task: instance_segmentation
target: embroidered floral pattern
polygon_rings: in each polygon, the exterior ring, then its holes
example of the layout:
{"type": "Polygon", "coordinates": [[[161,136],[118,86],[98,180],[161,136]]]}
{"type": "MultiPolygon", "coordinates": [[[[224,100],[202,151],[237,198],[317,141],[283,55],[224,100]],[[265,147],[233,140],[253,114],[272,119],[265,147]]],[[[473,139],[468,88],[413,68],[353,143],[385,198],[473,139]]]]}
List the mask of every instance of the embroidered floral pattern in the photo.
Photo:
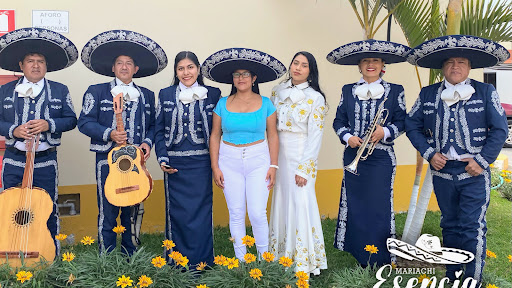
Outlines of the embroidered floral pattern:
{"type": "Polygon", "coordinates": [[[384,41],[368,40],[365,41],[355,42],[344,45],[334,50],[327,55],[327,60],[332,63],[336,65],[339,60],[355,54],[367,52],[376,52],[386,54],[399,55],[397,56],[405,57],[410,50],[410,48],[401,44],[384,41]]]}

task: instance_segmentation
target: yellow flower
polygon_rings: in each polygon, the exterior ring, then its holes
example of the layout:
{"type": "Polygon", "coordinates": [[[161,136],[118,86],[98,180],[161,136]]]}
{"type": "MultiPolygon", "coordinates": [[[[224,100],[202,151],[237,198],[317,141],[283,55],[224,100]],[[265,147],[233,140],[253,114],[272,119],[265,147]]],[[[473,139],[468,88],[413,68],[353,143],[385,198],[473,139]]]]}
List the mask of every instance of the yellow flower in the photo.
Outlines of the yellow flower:
{"type": "Polygon", "coordinates": [[[121,286],[123,288],[127,287],[131,287],[132,285],[133,280],[130,279],[130,277],[126,277],[125,275],[121,275],[123,276],[119,277],[117,282],[116,283],[117,285],[115,286],[121,286]]]}
{"type": "Polygon", "coordinates": [[[21,281],[19,282],[24,283],[25,281],[29,281],[32,277],[33,276],[31,272],[29,271],[20,270],[16,275],[17,279],[17,281],[21,281]]]}
{"type": "Polygon", "coordinates": [[[250,248],[251,247],[254,245],[255,241],[256,240],[252,237],[248,235],[247,235],[242,238],[242,244],[243,244],[250,248]]]}
{"type": "Polygon", "coordinates": [[[501,173],[500,176],[505,177],[507,177],[507,174],[503,173],[501,173]]]}
{"type": "Polygon", "coordinates": [[[249,273],[250,277],[252,277],[254,279],[261,280],[262,275],[263,277],[261,270],[256,268],[255,269],[251,269],[249,273]]]}
{"type": "Polygon", "coordinates": [[[487,284],[486,288],[500,288],[496,286],[497,285],[491,284],[487,284]]]}
{"type": "Polygon", "coordinates": [[[487,259],[488,258],[496,258],[496,254],[493,252],[489,250],[486,250],[487,259]]]}
{"type": "Polygon", "coordinates": [[[512,182],[512,180],[507,178],[505,178],[504,181],[508,183],[512,182]]]}
{"type": "Polygon", "coordinates": [[[396,269],[397,268],[397,264],[394,262],[392,262],[391,265],[393,269],[396,269]]]}
{"type": "Polygon", "coordinates": [[[201,262],[196,266],[196,270],[200,271],[204,270],[207,265],[207,263],[205,262],[201,262]]]}
{"type": "Polygon", "coordinates": [[[296,106],[296,104],[292,104],[291,107],[291,108],[295,108],[296,106]]]}
{"type": "Polygon", "coordinates": [[[62,233],[57,235],[56,234],[55,239],[61,241],[66,239],[67,237],[67,235],[66,234],[62,234],[62,233]]]}
{"type": "Polygon", "coordinates": [[[68,278],[67,284],[72,284],[76,278],[73,274],[70,274],[68,278]]]}
{"type": "Polygon", "coordinates": [[[187,257],[186,256],[182,256],[176,259],[174,259],[176,263],[176,265],[180,265],[184,267],[186,267],[189,261],[187,257]]]}
{"type": "Polygon", "coordinates": [[[309,286],[309,284],[307,280],[303,279],[298,279],[296,283],[297,287],[300,288],[308,288],[309,286]]]}
{"type": "Polygon", "coordinates": [[[264,259],[268,262],[270,262],[274,261],[275,255],[271,254],[273,253],[268,252],[264,252],[262,255],[263,259],[264,259]]]}
{"type": "Polygon", "coordinates": [[[287,121],[286,124],[286,126],[291,127],[289,126],[293,126],[292,125],[290,121],[287,121]]]}
{"type": "Polygon", "coordinates": [[[366,245],[364,249],[366,251],[370,253],[371,254],[377,254],[378,250],[379,251],[377,247],[373,245],[366,245]]]}
{"type": "Polygon", "coordinates": [[[234,257],[232,258],[227,258],[226,265],[224,265],[228,267],[228,269],[236,268],[239,267],[239,260],[234,257]]]}
{"type": "Polygon", "coordinates": [[[288,258],[289,257],[282,256],[279,260],[279,264],[283,265],[285,267],[291,267],[291,266],[293,263],[292,259],[288,258]]]}
{"type": "Polygon", "coordinates": [[[81,243],[83,243],[83,245],[89,245],[93,244],[95,240],[89,236],[86,236],[82,238],[81,243]]]}
{"type": "Polygon", "coordinates": [[[219,265],[223,265],[223,264],[225,261],[226,257],[222,255],[218,255],[214,257],[214,264],[219,265]]]}
{"type": "Polygon", "coordinates": [[[71,262],[75,257],[75,255],[74,254],[70,252],[67,252],[62,254],[62,261],[64,261],[71,262]]]}
{"type": "Polygon", "coordinates": [[[121,234],[125,232],[126,230],[126,228],[124,226],[120,225],[117,226],[112,229],[116,234],[121,234]]]}
{"type": "Polygon", "coordinates": [[[419,276],[418,279],[418,283],[423,283],[421,282],[425,279],[427,279],[427,282],[430,282],[430,278],[425,275],[427,274],[423,274],[419,276]]]}
{"type": "Polygon", "coordinates": [[[176,251],[173,251],[169,254],[168,255],[169,257],[175,260],[183,256],[182,255],[180,252],[176,251]]]}
{"type": "Polygon", "coordinates": [[[299,112],[300,115],[305,115],[306,113],[307,112],[303,109],[302,108],[299,112]]]}
{"type": "Polygon", "coordinates": [[[512,255],[508,255],[508,258],[509,262],[512,262],[512,255]]]}
{"type": "Polygon", "coordinates": [[[494,163],[492,163],[488,166],[491,168],[494,168],[494,163]]]}
{"type": "Polygon", "coordinates": [[[307,280],[309,279],[309,275],[306,273],[302,271],[297,271],[295,274],[296,277],[300,280],[307,280]]]}
{"type": "Polygon", "coordinates": [[[248,264],[253,262],[256,261],[256,257],[255,255],[251,253],[248,253],[244,255],[244,259],[247,264],[248,262],[248,264]]]}
{"type": "Polygon", "coordinates": [[[154,267],[160,268],[164,266],[165,264],[166,266],[166,262],[164,258],[160,256],[158,256],[156,257],[151,260],[151,265],[152,263],[154,267]]]}
{"type": "Polygon", "coordinates": [[[171,240],[165,239],[167,240],[163,240],[162,243],[163,243],[162,247],[164,247],[168,250],[169,250],[175,247],[176,246],[174,242],[171,240]]]}
{"type": "Polygon", "coordinates": [[[313,104],[313,100],[311,99],[310,99],[306,102],[309,104],[313,104]]]}
{"type": "Polygon", "coordinates": [[[139,281],[138,284],[141,287],[149,287],[153,282],[151,278],[146,276],[147,275],[143,275],[138,278],[139,281]]]}
{"type": "Polygon", "coordinates": [[[201,285],[197,285],[196,288],[210,288],[205,285],[207,284],[199,284],[201,285]]]}

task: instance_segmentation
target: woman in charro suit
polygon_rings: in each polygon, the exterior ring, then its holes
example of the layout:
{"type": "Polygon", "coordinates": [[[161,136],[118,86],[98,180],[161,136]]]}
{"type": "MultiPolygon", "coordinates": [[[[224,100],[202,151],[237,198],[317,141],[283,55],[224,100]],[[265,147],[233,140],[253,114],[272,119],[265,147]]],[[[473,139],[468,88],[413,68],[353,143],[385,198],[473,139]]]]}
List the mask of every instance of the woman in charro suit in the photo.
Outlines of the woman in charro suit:
{"type": "MultiPolygon", "coordinates": [[[[177,246],[173,249],[188,257],[190,265],[196,265],[202,261],[213,266],[212,188],[212,176],[209,152],[209,140],[212,122],[212,112],[220,97],[220,89],[212,87],[205,86],[200,71],[200,66],[197,56],[191,51],[182,51],[176,55],[174,65],[174,78],[171,86],[160,91],[156,117],[156,127],[155,142],[157,159],[164,174],[164,179],[166,202],[166,238],[173,241],[177,246]]],[[[170,252],[166,248],[165,254],[166,258],[170,252]]]]}
{"type": "Polygon", "coordinates": [[[381,78],[385,70],[385,65],[405,61],[405,55],[410,49],[403,45],[385,41],[367,40],[344,45],[332,51],[327,57],[331,63],[345,65],[358,65],[362,78],[357,82],[343,86],[341,100],[339,104],[333,126],[342,144],[346,145],[343,158],[344,167],[352,163],[365,138],[365,134],[376,117],[380,107],[387,109],[387,118],[382,126],[378,125],[369,135],[371,144],[376,142],[374,152],[365,160],[358,161],[356,172],[354,168],[345,169],[342,184],[339,212],[334,244],[337,249],[351,253],[362,266],[375,264],[381,265],[395,261],[388,251],[386,245],[387,238],[395,237],[395,227],[393,207],[393,186],[396,169],[396,159],[393,148],[393,141],[404,132],[404,124],[406,113],[404,90],[402,86],[386,82],[381,78]],[[372,254],[369,261],[369,250],[365,251],[366,245],[374,245],[378,250],[376,254],[372,254]]]}

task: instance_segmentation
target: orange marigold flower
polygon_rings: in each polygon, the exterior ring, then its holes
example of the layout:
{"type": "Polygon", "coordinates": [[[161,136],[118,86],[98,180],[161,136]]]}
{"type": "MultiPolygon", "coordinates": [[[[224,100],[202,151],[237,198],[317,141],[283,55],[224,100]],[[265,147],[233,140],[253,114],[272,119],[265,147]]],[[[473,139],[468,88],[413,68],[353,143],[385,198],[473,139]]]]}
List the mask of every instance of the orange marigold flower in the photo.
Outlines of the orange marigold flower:
{"type": "Polygon", "coordinates": [[[182,257],[183,256],[180,252],[176,251],[173,251],[169,254],[168,255],[169,257],[175,260],[178,258],[182,257]]]}
{"type": "Polygon", "coordinates": [[[91,237],[90,236],[86,236],[82,238],[81,243],[83,243],[83,245],[89,245],[93,244],[95,240],[91,237]]]}
{"type": "Polygon", "coordinates": [[[298,279],[307,280],[309,279],[309,274],[302,271],[297,271],[295,274],[295,275],[298,279]]]}
{"type": "Polygon", "coordinates": [[[168,250],[169,250],[175,247],[176,246],[174,242],[171,240],[170,240],[167,239],[162,241],[163,243],[162,247],[164,247],[168,250]]]}
{"type": "Polygon", "coordinates": [[[65,234],[59,233],[61,234],[56,235],[55,238],[56,240],[60,241],[65,240],[68,236],[65,234]]]}
{"type": "Polygon", "coordinates": [[[250,253],[246,253],[244,256],[244,259],[247,264],[248,262],[248,264],[253,262],[256,261],[256,256],[254,254],[250,253]]]}
{"type": "Polygon", "coordinates": [[[243,244],[250,248],[251,247],[255,244],[255,238],[252,237],[248,235],[247,235],[242,238],[242,244],[243,244]]]}
{"type": "Polygon", "coordinates": [[[182,255],[183,256],[176,258],[178,259],[174,259],[176,263],[176,265],[180,265],[184,267],[186,267],[189,261],[187,257],[182,255]]]}
{"type": "Polygon", "coordinates": [[[309,284],[307,280],[303,279],[298,279],[296,283],[297,287],[300,288],[308,288],[309,286],[309,284]]]}
{"type": "Polygon", "coordinates": [[[254,268],[256,269],[251,269],[249,273],[250,277],[252,277],[254,279],[261,280],[262,275],[262,271],[260,269],[254,268]]]}
{"type": "Polygon", "coordinates": [[[127,287],[131,287],[132,285],[133,280],[131,280],[129,276],[127,278],[125,275],[121,275],[123,276],[119,277],[117,282],[116,283],[117,285],[115,286],[121,286],[123,288],[127,287]]]}
{"type": "Polygon", "coordinates": [[[224,265],[222,264],[226,261],[225,260],[226,257],[222,255],[218,255],[214,257],[214,264],[219,265],[224,265]]]}
{"type": "Polygon", "coordinates": [[[145,275],[143,275],[138,278],[139,281],[137,285],[142,288],[143,287],[149,287],[153,282],[151,278],[145,275]]]}
{"type": "Polygon", "coordinates": [[[229,269],[238,268],[239,266],[239,260],[237,258],[233,257],[234,258],[227,258],[227,260],[225,266],[229,267],[227,268],[229,269]]]}
{"type": "Polygon", "coordinates": [[[267,261],[267,262],[271,262],[274,261],[275,255],[271,254],[273,253],[268,252],[264,252],[262,255],[263,259],[267,261]]]}
{"type": "Polygon", "coordinates": [[[125,227],[121,225],[118,225],[112,229],[114,233],[115,232],[117,234],[121,234],[125,232],[126,230],[126,228],[125,227]]]}
{"type": "Polygon", "coordinates": [[[418,279],[418,283],[423,283],[421,282],[425,279],[427,279],[428,282],[430,282],[430,278],[426,276],[428,275],[425,274],[423,274],[419,276],[418,279]]]}
{"type": "Polygon", "coordinates": [[[19,282],[24,283],[25,281],[29,281],[33,276],[33,274],[29,271],[20,270],[17,274],[16,273],[17,281],[21,281],[19,282]]]}
{"type": "Polygon", "coordinates": [[[512,255],[508,255],[508,258],[509,262],[512,262],[512,255]]]}
{"type": "Polygon", "coordinates": [[[205,285],[207,284],[199,284],[201,285],[197,285],[196,288],[210,288],[205,285]]]}
{"type": "Polygon", "coordinates": [[[207,265],[207,263],[205,262],[201,262],[196,266],[196,270],[200,271],[204,270],[207,265]]]}
{"type": "Polygon", "coordinates": [[[486,288],[500,288],[496,286],[497,285],[491,284],[487,284],[486,288]]]}
{"type": "Polygon", "coordinates": [[[154,267],[160,268],[164,266],[165,264],[166,266],[166,261],[163,257],[159,256],[156,257],[151,260],[151,265],[152,263],[154,267]]]}
{"type": "Polygon", "coordinates": [[[292,259],[288,258],[289,257],[282,256],[279,260],[279,264],[283,265],[285,267],[291,267],[291,266],[293,263],[292,259]]]}
{"type": "Polygon", "coordinates": [[[370,253],[371,254],[377,254],[378,250],[379,251],[377,247],[373,245],[366,245],[364,249],[366,251],[370,253]]]}
{"type": "Polygon", "coordinates": [[[67,252],[62,254],[62,261],[71,262],[73,259],[74,261],[75,256],[74,254],[70,252],[67,252]]]}
{"type": "Polygon", "coordinates": [[[486,250],[486,254],[487,258],[495,258],[497,257],[495,253],[489,250],[486,250]]]}

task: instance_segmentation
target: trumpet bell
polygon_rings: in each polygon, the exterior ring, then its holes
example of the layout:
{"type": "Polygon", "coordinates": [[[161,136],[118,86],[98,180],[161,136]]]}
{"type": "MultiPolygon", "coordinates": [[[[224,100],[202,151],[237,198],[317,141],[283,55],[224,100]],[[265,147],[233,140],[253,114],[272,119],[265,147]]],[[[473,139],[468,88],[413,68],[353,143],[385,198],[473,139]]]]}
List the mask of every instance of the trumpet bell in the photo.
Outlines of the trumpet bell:
{"type": "Polygon", "coordinates": [[[348,165],[344,167],[344,171],[345,170],[357,176],[359,176],[359,175],[357,171],[357,167],[358,161],[354,160],[353,162],[348,165]]]}

